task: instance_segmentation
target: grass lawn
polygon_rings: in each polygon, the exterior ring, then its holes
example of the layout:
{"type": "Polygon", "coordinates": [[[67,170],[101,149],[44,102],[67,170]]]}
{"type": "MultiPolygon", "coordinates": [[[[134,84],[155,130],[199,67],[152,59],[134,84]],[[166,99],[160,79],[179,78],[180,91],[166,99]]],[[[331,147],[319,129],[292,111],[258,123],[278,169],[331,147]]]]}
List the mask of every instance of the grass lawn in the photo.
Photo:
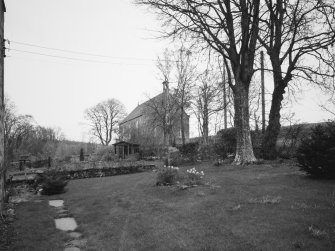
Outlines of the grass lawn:
{"type": "MultiPolygon", "coordinates": [[[[229,165],[215,167],[208,163],[195,166],[197,170],[205,172],[205,178],[212,186],[201,186],[183,190],[172,187],[155,187],[156,173],[150,172],[102,178],[74,180],[69,183],[67,193],[52,198],[62,198],[80,226],[80,230],[88,241],[86,250],[300,250],[335,250],[335,182],[327,180],[313,180],[300,174],[296,166],[277,163],[273,164],[253,165],[245,167],[238,167],[229,165]]],[[[16,228],[28,229],[28,226],[18,226],[17,224],[24,224],[20,215],[31,218],[30,229],[36,229],[36,236],[43,239],[49,237],[60,242],[64,235],[55,229],[49,233],[42,230],[54,224],[48,216],[50,208],[44,203],[34,203],[22,203],[17,210],[18,218],[16,228]]],[[[24,243],[27,237],[24,233],[21,237],[24,243]]],[[[52,250],[63,250],[57,246],[52,250]]],[[[25,250],[43,250],[41,249],[21,249],[25,250]]]]}
{"type": "Polygon", "coordinates": [[[64,232],[56,231],[53,217],[55,214],[51,207],[47,206],[49,201],[45,200],[41,202],[24,202],[17,205],[15,209],[16,213],[16,219],[12,226],[14,229],[14,236],[11,237],[11,244],[9,250],[45,251],[48,250],[63,250],[64,246],[64,243],[68,238],[64,232]]]}

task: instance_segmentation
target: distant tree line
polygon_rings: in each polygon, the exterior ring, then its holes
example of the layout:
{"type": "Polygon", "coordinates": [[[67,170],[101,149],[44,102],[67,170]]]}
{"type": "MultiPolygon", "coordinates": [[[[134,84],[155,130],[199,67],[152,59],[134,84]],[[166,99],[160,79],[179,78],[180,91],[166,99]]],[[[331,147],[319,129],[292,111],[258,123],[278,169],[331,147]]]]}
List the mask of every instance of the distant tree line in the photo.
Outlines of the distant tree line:
{"type": "Polygon", "coordinates": [[[93,151],[96,146],[85,143],[66,140],[64,135],[59,128],[52,128],[39,125],[35,122],[32,116],[28,115],[23,115],[17,114],[14,103],[7,97],[5,97],[5,108],[4,123],[5,133],[4,137],[5,149],[5,162],[7,166],[14,161],[18,161],[21,155],[26,155],[33,156],[37,159],[57,158],[62,159],[72,155],[79,155],[80,149],[84,147],[86,151],[93,151]]]}

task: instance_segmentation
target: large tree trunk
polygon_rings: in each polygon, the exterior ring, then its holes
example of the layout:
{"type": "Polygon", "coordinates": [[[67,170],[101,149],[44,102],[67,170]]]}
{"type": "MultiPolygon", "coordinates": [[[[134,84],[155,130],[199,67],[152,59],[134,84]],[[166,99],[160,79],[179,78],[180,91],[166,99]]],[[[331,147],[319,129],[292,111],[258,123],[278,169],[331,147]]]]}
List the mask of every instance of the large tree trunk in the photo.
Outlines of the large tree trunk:
{"type": "Polygon", "coordinates": [[[6,180],[6,170],[4,154],[4,128],[3,124],[4,114],[3,103],[1,100],[0,107],[0,214],[2,214],[3,213],[6,194],[6,188],[5,184],[6,180]]]}
{"type": "Polygon", "coordinates": [[[280,130],[281,127],[280,120],[281,115],[280,114],[281,106],[286,85],[281,82],[282,80],[277,79],[279,80],[275,80],[275,88],[272,95],[272,100],[270,112],[269,117],[269,123],[266,129],[265,134],[263,141],[263,158],[266,159],[274,159],[277,157],[276,144],[277,140],[280,130]]]}
{"type": "Polygon", "coordinates": [[[290,79],[291,79],[291,75],[287,72],[284,79],[282,75],[282,71],[279,59],[279,53],[270,54],[270,59],[272,64],[273,70],[274,90],[273,90],[271,107],[270,110],[268,126],[267,126],[263,140],[263,159],[275,159],[277,156],[276,145],[278,136],[281,128],[280,119],[281,115],[280,114],[282,102],[284,96],[285,90],[290,79]]]}
{"type": "Polygon", "coordinates": [[[252,163],[256,161],[256,159],[253,150],[250,131],[249,118],[249,91],[247,87],[240,82],[236,81],[234,95],[234,99],[235,117],[234,121],[236,130],[236,151],[235,158],[233,163],[237,165],[252,163]]]}

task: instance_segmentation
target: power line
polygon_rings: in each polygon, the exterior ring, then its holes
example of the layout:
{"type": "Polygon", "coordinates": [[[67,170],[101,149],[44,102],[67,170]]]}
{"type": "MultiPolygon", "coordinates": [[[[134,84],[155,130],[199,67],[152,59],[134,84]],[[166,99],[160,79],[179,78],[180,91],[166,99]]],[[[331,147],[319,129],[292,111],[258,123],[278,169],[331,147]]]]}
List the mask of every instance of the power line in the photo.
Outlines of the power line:
{"type": "Polygon", "coordinates": [[[148,64],[136,64],[124,63],[120,63],[105,61],[93,60],[89,59],[77,58],[63,56],[48,54],[36,52],[22,50],[16,49],[11,48],[10,51],[14,51],[29,54],[38,55],[43,56],[56,58],[69,60],[76,61],[86,62],[97,63],[105,64],[118,65],[123,65],[121,64],[128,65],[150,65],[148,64]]]}
{"type": "Polygon", "coordinates": [[[78,51],[70,50],[66,49],[62,49],[44,46],[28,43],[9,40],[10,43],[12,43],[27,46],[39,48],[50,50],[58,51],[63,52],[75,54],[79,54],[83,55],[99,57],[117,59],[123,59],[136,60],[140,60],[155,61],[155,60],[147,58],[126,57],[121,57],[111,56],[99,54],[90,53],[78,51]]]}

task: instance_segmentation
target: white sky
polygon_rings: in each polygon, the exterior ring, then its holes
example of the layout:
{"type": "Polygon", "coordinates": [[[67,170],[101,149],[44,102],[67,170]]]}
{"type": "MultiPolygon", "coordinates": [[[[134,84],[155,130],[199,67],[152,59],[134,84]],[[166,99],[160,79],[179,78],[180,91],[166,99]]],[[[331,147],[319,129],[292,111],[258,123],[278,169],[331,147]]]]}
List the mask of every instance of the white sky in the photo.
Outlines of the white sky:
{"type": "MultiPolygon", "coordinates": [[[[153,14],[148,13],[144,8],[134,5],[131,0],[59,0],[55,1],[47,0],[7,0],[5,18],[5,38],[12,41],[5,63],[5,91],[17,107],[18,113],[32,115],[38,124],[43,126],[60,127],[68,139],[83,141],[89,140],[83,114],[85,109],[109,98],[115,98],[124,103],[129,113],[137,104],[146,100],[147,95],[154,96],[162,90],[155,64],[156,56],[161,55],[168,42],[152,38],[156,35],[152,30],[159,30],[159,23],[153,14]],[[26,43],[55,48],[109,56],[111,57],[95,57],[86,55],[74,54],[21,45],[15,42],[26,43]],[[87,62],[41,56],[15,51],[19,50],[65,57],[107,62],[109,63],[87,62]]],[[[315,122],[322,121],[329,116],[319,109],[318,104],[325,98],[312,91],[307,91],[305,99],[295,106],[295,110],[301,122],[315,122]]]]}

